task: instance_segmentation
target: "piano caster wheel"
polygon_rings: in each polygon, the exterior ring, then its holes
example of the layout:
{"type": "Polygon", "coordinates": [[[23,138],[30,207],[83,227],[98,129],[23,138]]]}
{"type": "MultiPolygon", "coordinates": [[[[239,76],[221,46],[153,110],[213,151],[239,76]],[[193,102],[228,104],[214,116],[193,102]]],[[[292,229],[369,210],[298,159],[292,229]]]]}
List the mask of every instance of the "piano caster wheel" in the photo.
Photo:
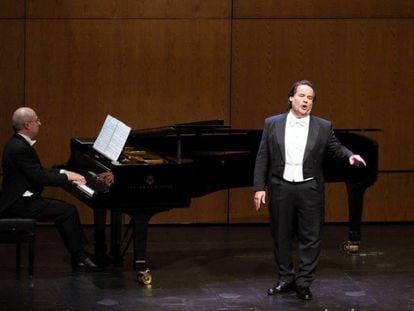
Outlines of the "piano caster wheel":
{"type": "Polygon", "coordinates": [[[145,285],[150,285],[152,281],[152,277],[149,269],[144,270],[146,271],[139,271],[138,274],[138,282],[139,282],[145,285]]]}
{"type": "Polygon", "coordinates": [[[344,253],[350,255],[357,255],[359,252],[359,241],[357,242],[346,241],[342,243],[341,248],[344,253]]]}

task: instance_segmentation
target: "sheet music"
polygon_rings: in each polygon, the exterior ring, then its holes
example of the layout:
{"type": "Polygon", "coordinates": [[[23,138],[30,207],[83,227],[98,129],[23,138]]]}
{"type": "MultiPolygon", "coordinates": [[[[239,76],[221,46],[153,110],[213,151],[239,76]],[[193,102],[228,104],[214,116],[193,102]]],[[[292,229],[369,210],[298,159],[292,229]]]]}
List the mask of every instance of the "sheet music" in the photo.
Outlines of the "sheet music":
{"type": "Polygon", "coordinates": [[[109,115],[107,115],[106,119],[100,132],[95,142],[94,143],[93,148],[109,159],[113,161],[117,161],[123,149],[130,132],[131,128],[124,124],[124,123],[109,115]]]}

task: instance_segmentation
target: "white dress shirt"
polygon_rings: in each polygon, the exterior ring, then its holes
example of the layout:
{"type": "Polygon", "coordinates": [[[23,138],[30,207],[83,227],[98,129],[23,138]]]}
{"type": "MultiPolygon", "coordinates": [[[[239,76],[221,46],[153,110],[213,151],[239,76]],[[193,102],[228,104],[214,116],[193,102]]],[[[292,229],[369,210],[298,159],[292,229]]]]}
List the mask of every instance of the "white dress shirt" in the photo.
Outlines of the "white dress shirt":
{"type": "Polygon", "coordinates": [[[29,137],[23,134],[19,133],[20,137],[21,135],[32,147],[36,142],[36,140],[33,140],[29,137]]]}
{"type": "Polygon", "coordinates": [[[284,180],[292,182],[304,182],[303,173],[303,161],[305,149],[307,142],[308,135],[309,129],[309,122],[310,118],[309,115],[305,117],[301,118],[296,118],[290,110],[287,116],[286,126],[285,131],[285,165],[283,177],[284,180]]]}

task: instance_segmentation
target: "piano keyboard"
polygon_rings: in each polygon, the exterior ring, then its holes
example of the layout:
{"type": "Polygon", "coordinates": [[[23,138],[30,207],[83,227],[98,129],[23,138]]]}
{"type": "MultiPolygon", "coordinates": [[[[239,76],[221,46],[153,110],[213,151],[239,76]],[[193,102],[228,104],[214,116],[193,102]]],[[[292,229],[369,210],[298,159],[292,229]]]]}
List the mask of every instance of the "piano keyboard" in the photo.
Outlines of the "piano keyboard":
{"type": "Polygon", "coordinates": [[[105,193],[109,192],[109,187],[106,183],[101,180],[98,179],[96,174],[93,172],[89,171],[87,172],[80,172],[85,178],[86,179],[86,183],[85,185],[74,183],[77,188],[89,197],[93,197],[96,193],[105,193]]]}
{"type": "Polygon", "coordinates": [[[93,189],[86,185],[76,184],[77,188],[86,194],[90,197],[92,197],[94,195],[95,191],[93,189]]]}

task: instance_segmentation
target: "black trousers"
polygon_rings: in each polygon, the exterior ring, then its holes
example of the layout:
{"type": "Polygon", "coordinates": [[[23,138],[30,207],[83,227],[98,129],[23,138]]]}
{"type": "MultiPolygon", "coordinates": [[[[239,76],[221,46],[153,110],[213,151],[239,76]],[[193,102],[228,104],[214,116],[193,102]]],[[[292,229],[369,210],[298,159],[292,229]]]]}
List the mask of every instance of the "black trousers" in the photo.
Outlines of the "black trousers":
{"type": "Polygon", "coordinates": [[[287,282],[295,281],[298,286],[307,287],[311,284],[314,278],[314,274],[319,260],[321,239],[320,241],[320,232],[323,221],[324,201],[324,190],[323,185],[319,184],[316,179],[301,183],[291,183],[276,177],[272,177],[268,189],[268,194],[270,218],[271,229],[274,245],[275,260],[279,268],[279,280],[287,282]],[[292,257],[293,243],[295,235],[297,239],[299,255],[299,263],[297,269],[295,269],[292,257]]]}
{"type": "Polygon", "coordinates": [[[40,196],[34,195],[32,196],[19,198],[14,205],[8,208],[5,215],[23,218],[33,218],[40,222],[54,221],[67,249],[72,256],[79,256],[83,255],[84,236],[82,228],[80,224],[79,216],[76,208],[72,205],[66,202],[60,200],[44,198],[40,196]]]}

